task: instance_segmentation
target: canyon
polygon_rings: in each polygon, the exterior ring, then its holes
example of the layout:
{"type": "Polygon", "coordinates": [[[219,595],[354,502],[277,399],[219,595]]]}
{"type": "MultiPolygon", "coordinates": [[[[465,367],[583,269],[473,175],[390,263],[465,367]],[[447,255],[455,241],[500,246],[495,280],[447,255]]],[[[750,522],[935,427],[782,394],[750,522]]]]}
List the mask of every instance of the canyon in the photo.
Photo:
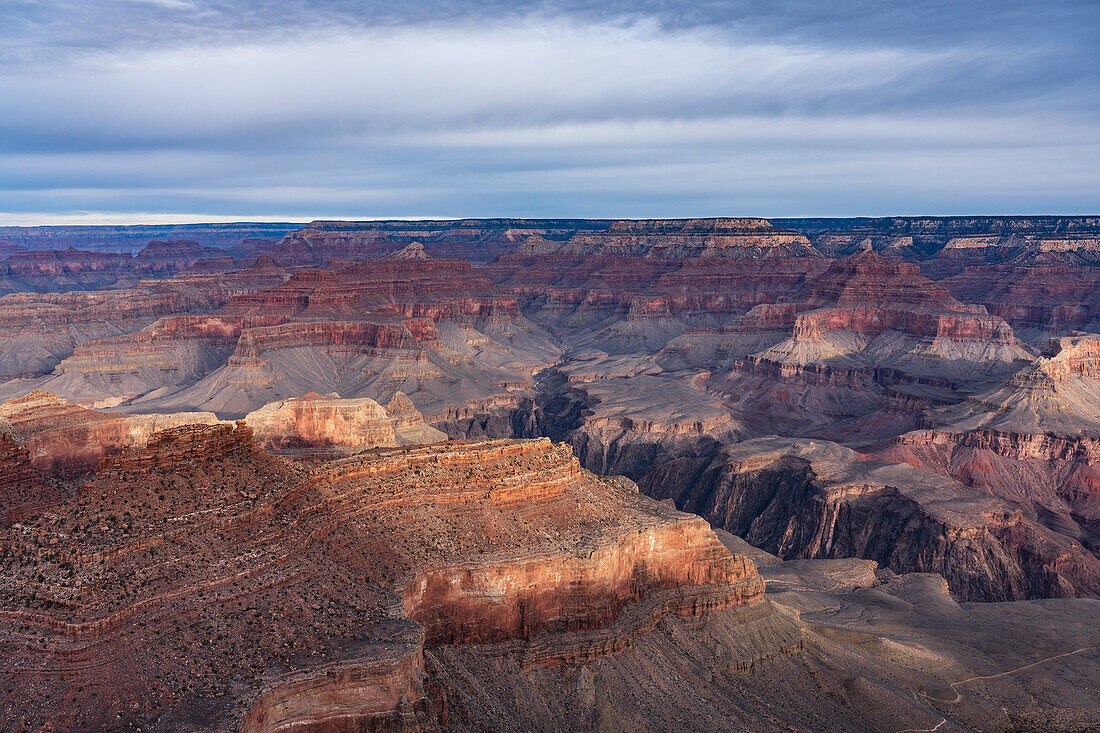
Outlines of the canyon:
{"type": "Polygon", "coordinates": [[[369,730],[1088,730],[1100,725],[1094,698],[1100,665],[1100,322],[1100,219],[1089,217],[387,221],[121,229],[2,230],[0,255],[0,623],[3,730],[239,730],[254,733],[369,730]]]}

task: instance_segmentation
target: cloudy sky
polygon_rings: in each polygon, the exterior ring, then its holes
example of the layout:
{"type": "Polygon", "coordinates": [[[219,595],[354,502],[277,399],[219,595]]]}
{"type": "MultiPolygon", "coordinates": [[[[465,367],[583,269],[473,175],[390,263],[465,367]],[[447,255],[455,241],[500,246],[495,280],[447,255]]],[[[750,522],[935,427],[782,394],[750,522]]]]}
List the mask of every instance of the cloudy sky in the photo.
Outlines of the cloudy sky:
{"type": "Polygon", "coordinates": [[[847,215],[994,213],[1100,213],[1100,4],[1093,0],[971,1],[783,0],[471,2],[464,0],[0,0],[0,224],[251,219],[295,220],[328,217],[847,215]]]}

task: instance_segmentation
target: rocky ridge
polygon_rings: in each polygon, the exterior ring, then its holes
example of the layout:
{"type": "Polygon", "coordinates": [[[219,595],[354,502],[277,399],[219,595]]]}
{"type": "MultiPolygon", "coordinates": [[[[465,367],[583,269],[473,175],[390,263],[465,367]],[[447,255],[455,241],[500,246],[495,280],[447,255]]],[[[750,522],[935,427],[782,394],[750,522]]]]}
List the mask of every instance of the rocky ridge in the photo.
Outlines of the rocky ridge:
{"type": "Polygon", "coordinates": [[[1096,612],[1086,601],[958,605],[935,575],[899,575],[861,560],[782,561],[636,492],[629,482],[586,473],[566,447],[544,441],[478,441],[414,448],[385,448],[325,463],[300,464],[260,451],[246,424],[182,427],[158,433],[146,445],[111,456],[81,494],[0,532],[0,624],[8,651],[0,679],[3,727],[56,728],[139,727],[157,730],[333,731],[362,730],[593,729],[644,724],[703,730],[805,728],[896,730],[901,725],[974,727],[998,713],[1017,721],[1095,722],[1086,682],[1061,682],[1058,697],[1038,693],[1071,670],[1091,670],[1097,662],[1087,643],[1096,612]],[[957,681],[994,674],[993,682],[964,690],[957,681]],[[954,689],[967,704],[952,705],[954,689]]]}
{"type": "Polygon", "coordinates": [[[740,328],[747,331],[754,322],[759,324],[757,331],[787,334],[786,338],[731,364],[729,372],[712,377],[709,388],[728,397],[731,408],[746,419],[769,423],[768,431],[776,431],[777,421],[787,433],[805,431],[831,438],[838,428],[854,438],[861,428],[850,423],[853,418],[864,421],[867,434],[881,433],[880,420],[915,420],[918,409],[898,416],[896,407],[912,400],[917,407],[951,400],[954,394],[976,389],[1007,377],[1034,357],[1015,340],[1012,330],[1001,318],[988,315],[982,308],[959,303],[942,288],[921,277],[916,265],[893,262],[867,250],[832,264],[827,272],[808,282],[804,291],[787,303],[757,306],[745,316],[740,328]],[[837,428],[829,427],[835,421],[845,421],[837,428]]]}
{"type": "Polygon", "coordinates": [[[529,236],[537,236],[555,240],[565,239],[577,232],[606,229],[608,223],[595,220],[462,219],[449,220],[345,222],[341,221],[316,221],[299,230],[289,233],[281,240],[263,245],[255,250],[256,254],[267,254],[288,265],[326,266],[341,260],[348,261],[375,259],[388,256],[409,244],[421,243],[427,255],[441,258],[485,262],[511,250],[529,236]]]}
{"type": "Polygon", "coordinates": [[[246,415],[245,422],[253,431],[260,446],[269,450],[337,447],[348,448],[388,447],[438,442],[446,439],[445,434],[425,424],[422,416],[403,393],[397,391],[386,409],[370,398],[342,399],[334,394],[324,396],[311,392],[297,398],[271,403],[246,415]]]}
{"type": "Polygon", "coordinates": [[[571,664],[629,646],[630,634],[658,623],[665,614],[691,615],[761,603],[763,586],[749,559],[728,553],[703,521],[646,499],[625,486],[582,471],[567,449],[545,441],[476,443],[378,452],[307,470],[259,450],[247,425],[186,426],[159,433],[144,447],[109,457],[81,495],[4,536],[0,620],[13,652],[4,674],[7,685],[18,679],[23,694],[4,712],[4,721],[88,727],[114,720],[253,730],[358,725],[437,720],[443,702],[423,682],[422,647],[523,640],[532,665],[571,664]],[[88,668],[89,655],[126,669],[137,646],[151,675],[100,676],[104,663],[88,668]],[[63,707],[49,702],[48,693],[61,682],[70,691],[63,707]],[[58,672],[42,677],[36,661],[49,657],[58,672]],[[625,622],[621,641],[599,629],[615,629],[618,618],[625,622]],[[29,557],[37,558],[35,576],[24,580],[29,557]],[[345,576],[366,570],[368,582],[345,576]],[[49,544],[60,532],[65,544],[49,544]]]}
{"type": "Polygon", "coordinates": [[[219,422],[214,414],[194,412],[171,414],[123,415],[90,410],[48,393],[36,390],[23,397],[12,399],[0,404],[0,428],[28,453],[29,461],[39,473],[57,479],[74,479],[93,473],[105,457],[116,454],[127,448],[144,446],[154,433],[181,425],[198,424],[212,425],[219,422]]]}

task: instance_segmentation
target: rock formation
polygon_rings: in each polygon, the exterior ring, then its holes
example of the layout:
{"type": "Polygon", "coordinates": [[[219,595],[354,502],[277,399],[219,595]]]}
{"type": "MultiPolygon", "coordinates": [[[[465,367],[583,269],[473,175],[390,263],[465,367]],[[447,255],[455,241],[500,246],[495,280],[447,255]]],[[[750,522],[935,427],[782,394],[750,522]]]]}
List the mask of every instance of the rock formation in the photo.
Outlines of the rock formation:
{"type": "MultiPolygon", "coordinates": [[[[765,438],[726,446],[695,485],[683,488],[673,497],[680,508],[695,512],[753,544],[785,558],[869,558],[896,572],[934,572],[944,577],[958,599],[985,601],[1100,594],[1100,562],[1081,546],[1058,537],[1023,516],[1018,507],[935,474],[905,465],[876,461],[833,443],[781,438],[765,438]]],[[[660,483],[654,482],[654,495],[660,497],[660,483]]]]}
{"type": "Polygon", "coordinates": [[[154,432],[189,424],[215,424],[219,420],[211,413],[196,413],[133,415],[113,414],[90,410],[48,393],[36,390],[23,397],[0,403],[0,428],[28,453],[30,463],[43,475],[61,479],[70,479],[88,475],[94,471],[104,457],[118,453],[127,448],[144,446],[154,432]]]}
{"type": "Polygon", "coordinates": [[[924,274],[946,285],[957,299],[985,306],[990,313],[1004,318],[1021,338],[1041,348],[1049,338],[1066,335],[1073,330],[1100,331],[1092,304],[1096,302],[1100,273],[1100,219],[1093,217],[957,217],[830,220],[794,219],[775,220],[777,224],[805,233],[824,255],[840,258],[857,252],[865,244],[887,257],[918,262],[924,274]]]}
{"type": "Polygon", "coordinates": [[[363,263],[336,270],[309,270],[296,273],[279,287],[235,297],[210,321],[232,325],[227,335],[235,344],[220,366],[174,390],[153,391],[131,402],[136,409],[211,410],[227,417],[239,417],[267,403],[313,391],[334,392],[348,398],[389,398],[400,390],[433,420],[471,400],[484,399],[530,382],[530,373],[554,361],[561,352],[548,335],[522,316],[513,297],[500,293],[485,277],[472,271],[468,263],[439,260],[387,260],[363,263]]]}
{"type": "Polygon", "coordinates": [[[242,223],[107,226],[75,225],[22,227],[18,226],[0,226],[0,239],[33,250],[55,249],[60,250],[71,248],[100,252],[137,252],[148,242],[180,240],[197,242],[203,246],[231,249],[243,242],[278,238],[301,225],[283,223],[240,222],[242,223]]]}
{"type": "Polygon", "coordinates": [[[547,441],[485,441],[412,448],[390,448],[309,466],[263,452],[245,424],[182,427],[155,434],[146,446],[111,456],[80,494],[0,532],[0,625],[7,651],[0,675],[0,724],[5,728],[291,731],[295,730],[590,729],[652,725],[698,730],[870,727],[976,723],[996,710],[1022,720],[1096,720],[1086,680],[1065,670],[1096,667],[1087,645],[1097,613],[1083,602],[957,606],[936,576],[897,575],[864,560],[784,562],[709,528],[705,521],[639,495],[629,482],[598,477],[582,470],[567,448],[547,441]],[[965,689],[967,705],[942,711],[917,696],[950,701],[961,680],[1027,666],[1019,678],[965,689]],[[1060,692],[1037,707],[1019,701],[1019,684],[1040,691],[1057,679],[1060,692]]]}
{"type": "MultiPolygon", "coordinates": [[[[755,321],[759,331],[786,332],[787,337],[762,350],[734,362],[729,372],[713,378],[711,388],[728,397],[731,409],[770,432],[777,432],[777,421],[784,431],[810,431],[832,438],[830,422],[864,419],[865,427],[849,423],[839,426],[849,440],[881,433],[878,420],[894,418],[898,407],[908,400],[918,406],[951,400],[952,393],[986,385],[1008,376],[1032,359],[1030,352],[1016,341],[1011,328],[999,317],[988,315],[982,308],[959,303],[942,288],[920,276],[916,265],[890,261],[868,250],[832,264],[827,272],[807,283],[806,290],[790,303],[757,306],[744,317],[741,329],[748,330],[755,321]]],[[[908,419],[915,419],[917,411],[910,408],[908,419]]]]}
{"type": "Polygon", "coordinates": [[[423,681],[422,648],[511,641],[530,666],[552,666],[594,660],[628,646],[667,615],[688,616],[761,604],[764,587],[749,559],[729,553],[703,521],[641,497],[627,486],[582,471],[567,449],[547,441],[482,443],[384,451],[309,469],[259,451],[247,425],[186,426],[156,434],[145,446],[110,457],[80,495],[5,537],[0,582],[0,625],[12,648],[3,683],[19,680],[20,695],[6,700],[3,722],[89,728],[116,721],[268,731],[300,726],[378,726],[385,720],[434,721],[443,703],[423,681]],[[104,674],[134,664],[139,652],[145,674],[104,674]],[[50,699],[59,684],[68,691],[63,705],[50,699]],[[47,657],[55,671],[42,675],[38,663],[47,657]]]}
{"type": "Polygon", "coordinates": [[[42,480],[31,464],[25,448],[14,442],[9,434],[0,430],[0,528],[8,527],[14,522],[41,512],[46,508],[63,500],[66,494],[56,486],[51,485],[42,480]]]}
{"type": "Polygon", "coordinates": [[[422,416],[402,392],[396,393],[386,409],[370,398],[341,399],[336,395],[323,396],[311,391],[299,398],[272,403],[248,414],[244,421],[253,431],[260,445],[269,450],[336,447],[353,448],[387,447],[438,442],[446,439],[445,434],[425,424],[422,416]]]}
{"type": "Polygon", "coordinates": [[[4,240],[0,240],[0,259],[6,259],[15,253],[27,251],[27,247],[4,240]]]}
{"type": "Polygon", "coordinates": [[[824,270],[827,264],[799,234],[774,229],[763,220],[731,219],[727,220],[630,221],[616,223],[606,232],[580,234],[562,243],[533,239],[486,268],[494,281],[519,298],[528,317],[558,334],[572,347],[585,351],[619,353],[654,352],[676,337],[698,330],[712,331],[726,325],[758,303],[772,303],[805,281],[807,276],[824,270]]]}
{"type": "MultiPolygon", "coordinates": [[[[11,303],[10,327],[20,332],[7,347],[12,375],[25,378],[0,387],[0,396],[19,396],[37,387],[91,407],[114,407],[136,412],[212,411],[236,419],[268,403],[314,391],[335,392],[350,398],[388,398],[403,390],[434,419],[470,401],[490,398],[529,383],[531,372],[553,362],[561,352],[548,335],[522,317],[512,296],[498,292],[490,281],[463,262],[418,259],[364,263],[336,270],[306,270],[291,275],[268,260],[232,273],[179,276],[149,283],[141,293],[98,292],[58,295],[54,313],[41,307],[46,296],[33,296],[11,303]]],[[[5,350],[0,346],[0,368],[5,364],[5,350]]],[[[5,307],[0,298],[0,325],[5,307]]]]}
{"type": "MultiPolygon", "coordinates": [[[[151,241],[134,256],[127,252],[100,252],[79,250],[71,247],[63,250],[42,249],[36,250],[14,249],[0,263],[0,292],[37,292],[44,293],[126,287],[141,279],[170,277],[185,271],[201,259],[224,255],[224,250],[214,247],[204,247],[193,241],[151,241]]],[[[230,258],[225,269],[232,270],[241,267],[230,258]]]]}
{"type": "Polygon", "coordinates": [[[213,228],[158,229],[144,250],[68,232],[84,251],[46,251],[21,239],[0,254],[0,301],[0,554],[0,730],[244,730],[253,733],[368,730],[845,730],[1094,729],[1096,601],[1100,597],[1099,340],[1094,336],[1097,221],[1086,217],[862,220],[754,220],[323,222],[216,242],[213,228]]]}
{"type": "Polygon", "coordinates": [[[386,256],[412,243],[421,243],[428,255],[442,258],[485,262],[514,248],[528,237],[538,236],[561,241],[578,232],[607,229],[607,223],[588,220],[571,220],[465,219],[444,221],[375,221],[363,222],[317,221],[285,236],[282,240],[257,247],[255,253],[268,254],[281,262],[291,265],[325,266],[339,261],[375,259],[386,256]]]}
{"type": "Polygon", "coordinates": [[[387,259],[400,260],[425,260],[432,259],[432,256],[427,253],[423,244],[419,242],[414,242],[401,249],[391,252],[385,256],[387,259]]]}
{"type": "Polygon", "coordinates": [[[984,305],[990,313],[1004,318],[1020,337],[1038,347],[1043,347],[1050,339],[1069,335],[1078,330],[1094,332],[1100,331],[1100,321],[1094,304],[1100,299],[1100,266],[1074,258],[1057,257],[1047,253],[1026,253],[1006,262],[968,264],[957,274],[945,278],[941,281],[957,298],[984,305]]]}
{"type": "Polygon", "coordinates": [[[1068,216],[960,217],[903,217],[836,219],[774,219],[774,224],[805,233],[822,253],[831,257],[843,257],[856,253],[867,242],[880,254],[905,259],[937,258],[942,261],[931,266],[928,272],[934,272],[952,259],[993,261],[1011,259],[1025,250],[1070,251],[1095,252],[1100,232],[1100,217],[1068,216]]]}
{"type": "Polygon", "coordinates": [[[973,397],[956,405],[926,412],[927,429],[901,435],[878,450],[881,455],[950,476],[975,489],[1001,498],[1019,507],[1025,517],[1047,529],[1051,535],[1050,546],[1067,546],[1061,561],[1100,575],[1100,417],[1100,338],[1091,334],[1053,340],[1045,356],[1014,375],[1003,387],[973,397]],[[1077,552],[1085,559],[1074,559],[1077,552]]]}
{"type": "Polygon", "coordinates": [[[554,255],[621,257],[642,257],[675,260],[697,257],[749,258],[754,259],[780,257],[814,257],[819,255],[803,236],[791,231],[775,229],[768,221],[760,219],[694,219],[690,220],[648,220],[615,222],[607,231],[576,235],[565,242],[555,242],[534,236],[512,252],[515,256],[554,255]]]}
{"type": "MultiPolygon", "coordinates": [[[[81,291],[42,294],[20,293],[0,296],[0,377],[38,377],[48,374],[81,345],[87,345],[98,339],[112,339],[141,330],[163,316],[210,311],[221,307],[233,297],[260,288],[268,288],[283,282],[287,272],[268,261],[229,273],[182,275],[167,280],[143,281],[123,290],[81,291]]],[[[90,381],[88,392],[98,393],[100,399],[120,390],[110,386],[113,375],[123,376],[132,372],[125,362],[110,365],[101,352],[90,366],[88,378],[76,381],[90,381]],[[109,376],[95,375],[102,369],[109,376]]],[[[80,386],[37,385],[58,392],[73,390],[65,396],[79,397],[80,386]]]]}

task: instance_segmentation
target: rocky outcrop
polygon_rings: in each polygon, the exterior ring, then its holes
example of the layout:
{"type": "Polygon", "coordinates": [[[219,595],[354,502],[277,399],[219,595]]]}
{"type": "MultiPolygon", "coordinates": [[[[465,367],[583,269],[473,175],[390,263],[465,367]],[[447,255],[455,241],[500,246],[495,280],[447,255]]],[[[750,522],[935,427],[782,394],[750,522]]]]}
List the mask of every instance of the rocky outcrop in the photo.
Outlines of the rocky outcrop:
{"type": "Polygon", "coordinates": [[[907,463],[954,479],[977,491],[999,497],[1019,508],[1028,520],[1045,528],[1051,535],[1053,545],[1080,546],[1095,557],[1085,560],[1085,565],[1095,565],[1100,553],[1100,470],[1097,465],[1097,441],[1093,438],[1070,438],[1039,434],[1009,433],[981,429],[958,432],[947,429],[907,432],[875,452],[890,460],[907,463]]]}
{"type": "Polygon", "coordinates": [[[643,729],[699,731],[866,730],[949,727],[985,729],[991,719],[1007,717],[1027,729],[1044,729],[1057,719],[1071,728],[1096,725],[1089,686],[1098,662],[1091,650],[1097,603],[1081,600],[958,605],[940,576],[929,574],[897,575],[866,560],[781,560],[725,534],[724,542],[737,552],[752,554],[768,587],[765,603],[690,620],[688,625],[667,617],[629,648],[584,667],[542,668],[526,666],[527,657],[509,650],[509,644],[448,646],[425,650],[426,667],[445,686],[451,727],[466,730],[568,730],[643,729]],[[1018,707],[1021,688],[1042,706],[1018,707]],[[1055,684],[1060,695],[1043,694],[1055,684]]]}
{"type": "Polygon", "coordinates": [[[423,418],[404,394],[399,392],[389,402],[392,412],[369,398],[341,399],[336,395],[322,396],[312,392],[298,398],[272,403],[248,414],[244,420],[254,432],[261,446],[270,450],[335,447],[354,448],[386,447],[437,442],[447,439],[445,435],[424,423],[423,418]]]}
{"type": "Polygon", "coordinates": [[[765,219],[704,219],[620,221],[611,225],[607,231],[577,235],[564,242],[554,242],[538,237],[532,238],[514,250],[516,256],[570,255],[575,256],[638,257],[677,260],[695,257],[722,257],[731,258],[814,257],[819,255],[802,235],[786,230],[777,230],[765,219]]]}
{"type": "Polygon", "coordinates": [[[271,449],[302,447],[347,446],[351,447],[396,446],[397,441],[393,426],[382,406],[370,399],[341,400],[337,395],[322,396],[315,393],[308,393],[299,398],[272,403],[248,414],[244,421],[253,429],[261,446],[271,449]]]}
{"type": "Polygon", "coordinates": [[[866,245],[887,257],[920,262],[923,274],[945,284],[957,299],[985,306],[989,313],[1002,318],[1012,326],[1018,337],[1040,347],[1050,338],[1066,335],[1073,330],[1098,331],[1100,327],[1091,304],[1095,303],[1100,282],[1100,221],[1095,217],[950,217],[942,218],[823,220],[777,220],[777,224],[805,232],[825,255],[836,257],[848,256],[866,245]]]}
{"type": "Polygon", "coordinates": [[[473,271],[469,263],[446,260],[401,260],[387,259],[330,270],[306,270],[295,273],[282,286],[236,298],[222,312],[228,315],[277,315],[287,318],[297,317],[308,318],[347,316],[384,308],[398,311],[409,317],[428,317],[437,320],[462,316],[518,316],[515,298],[498,293],[483,274],[473,271]]]}
{"type": "Polygon", "coordinates": [[[952,592],[961,599],[986,601],[1059,596],[1097,596],[1100,563],[1078,545],[1058,539],[1023,516],[1019,509],[931,472],[872,459],[824,441],[765,438],[725,447],[695,484],[667,484],[667,495],[658,482],[654,496],[673,498],[681,508],[701,514],[714,524],[746,539],[750,543],[785,558],[867,558],[898,572],[935,572],[946,578],[952,592]]]}
{"type": "Polygon", "coordinates": [[[943,288],[920,276],[916,265],[891,261],[868,250],[833,263],[827,272],[808,282],[804,292],[791,302],[754,308],[741,320],[740,331],[751,331],[755,321],[762,332],[773,332],[785,321],[789,336],[777,343],[732,363],[730,370],[711,379],[711,389],[728,397],[728,405],[748,422],[768,426],[767,432],[808,431],[833,438],[831,423],[859,419],[867,425],[863,428],[844,423],[850,441],[881,433],[881,422],[895,420],[903,430],[917,426],[918,414],[890,414],[908,396],[927,403],[950,402],[955,391],[978,387],[1006,377],[1033,359],[1027,349],[1017,343],[1010,327],[1001,319],[954,300],[943,288]]]}
{"type": "MultiPolygon", "coordinates": [[[[626,606],[661,595],[652,624],[668,613],[688,616],[719,609],[751,604],[760,598],[762,587],[750,580],[755,572],[747,558],[730,556],[714,538],[705,521],[686,517],[676,524],[633,529],[627,535],[594,538],[569,551],[494,562],[431,567],[417,576],[406,590],[404,600],[408,616],[424,625],[430,643],[486,643],[518,638],[527,639],[542,632],[590,631],[613,624],[626,606]],[[514,588],[518,592],[500,597],[500,588],[514,588]]],[[[550,664],[585,661],[617,648],[613,640],[609,645],[574,653],[562,660],[543,656],[538,662],[550,664]]]]}
{"type": "Polygon", "coordinates": [[[268,685],[259,700],[253,703],[240,727],[241,733],[287,733],[293,731],[322,733],[352,730],[419,731],[439,731],[447,723],[445,698],[433,700],[425,688],[423,657],[423,630],[412,622],[379,622],[372,631],[372,639],[359,656],[354,656],[323,668],[290,674],[268,685]]]}
{"type": "Polygon", "coordinates": [[[387,259],[398,260],[428,260],[433,258],[427,252],[423,244],[419,242],[414,242],[401,249],[392,252],[385,256],[387,259]]]}
{"type": "Polygon", "coordinates": [[[20,680],[19,699],[7,698],[0,723],[22,720],[73,729],[118,722],[258,731],[376,729],[434,729],[446,721],[446,693],[425,675],[423,648],[494,641],[518,644],[535,667],[590,661],[628,649],[663,619],[759,606],[765,589],[750,560],[730,553],[704,522],[641,496],[626,482],[601,479],[583,470],[567,448],[544,441],[497,441],[385,449],[306,468],[260,450],[246,424],[191,425],[157,433],[145,445],[108,457],[80,495],[0,536],[0,629],[11,643],[3,681],[20,680]],[[144,674],[102,675],[103,668],[130,669],[139,659],[144,674]],[[71,691],[62,704],[49,696],[59,683],[71,691]]]}
{"type": "MultiPolygon", "coordinates": [[[[132,270],[138,277],[169,277],[185,271],[197,262],[206,258],[216,258],[224,255],[224,251],[216,247],[203,246],[194,241],[185,240],[183,241],[151,241],[134,256],[132,270]]],[[[239,265],[228,269],[239,269],[239,265]]]]}
{"type": "MultiPolygon", "coordinates": [[[[1095,477],[1080,441],[1047,438],[1013,442],[1019,450],[1069,458],[1056,466],[1029,458],[1020,463],[998,462],[964,447],[971,438],[977,446],[990,442],[976,433],[936,437],[940,433],[908,433],[870,457],[826,441],[768,438],[737,443],[755,428],[703,402],[700,392],[676,391],[676,381],[667,376],[640,376],[576,384],[560,395],[579,409],[551,411],[552,398],[537,404],[535,424],[548,428],[554,414],[562,418],[560,435],[572,444],[584,467],[603,474],[627,474],[650,496],[669,500],[786,557],[868,557],[905,572],[938,572],[950,578],[953,592],[974,600],[1096,594],[1097,565],[1094,554],[1095,477]],[[686,415],[704,416],[710,409],[718,420],[713,425],[667,422],[681,408],[686,415]],[[635,411],[630,394],[653,411],[652,421],[640,425],[626,418],[635,411]],[[975,551],[986,558],[967,565],[975,551]],[[757,462],[768,470],[742,468],[757,462]],[[730,468],[731,456],[737,456],[739,468],[730,468]]],[[[919,421],[926,406],[894,407],[907,410],[919,421]]],[[[885,422],[885,429],[904,429],[903,425],[885,422]]]]}
{"type": "Polygon", "coordinates": [[[0,529],[5,528],[15,522],[38,513],[44,509],[63,500],[66,496],[59,488],[43,481],[31,464],[25,448],[14,442],[8,434],[0,431],[0,529]]]}
{"type": "Polygon", "coordinates": [[[422,414],[416,408],[411,399],[401,391],[397,391],[385,406],[385,411],[393,427],[398,445],[428,444],[446,440],[447,435],[426,423],[422,414]]]}
{"type": "Polygon", "coordinates": [[[87,409],[45,392],[33,391],[27,395],[0,404],[0,426],[28,453],[30,462],[41,474],[60,479],[73,479],[93,473],[104,457],[116,454],[127,448],[145,446],[154,433],[181,425],[198,424],[216,424],[219,420],[211,413],[195,413],[128,415],[105,413],[87,409]]]}

